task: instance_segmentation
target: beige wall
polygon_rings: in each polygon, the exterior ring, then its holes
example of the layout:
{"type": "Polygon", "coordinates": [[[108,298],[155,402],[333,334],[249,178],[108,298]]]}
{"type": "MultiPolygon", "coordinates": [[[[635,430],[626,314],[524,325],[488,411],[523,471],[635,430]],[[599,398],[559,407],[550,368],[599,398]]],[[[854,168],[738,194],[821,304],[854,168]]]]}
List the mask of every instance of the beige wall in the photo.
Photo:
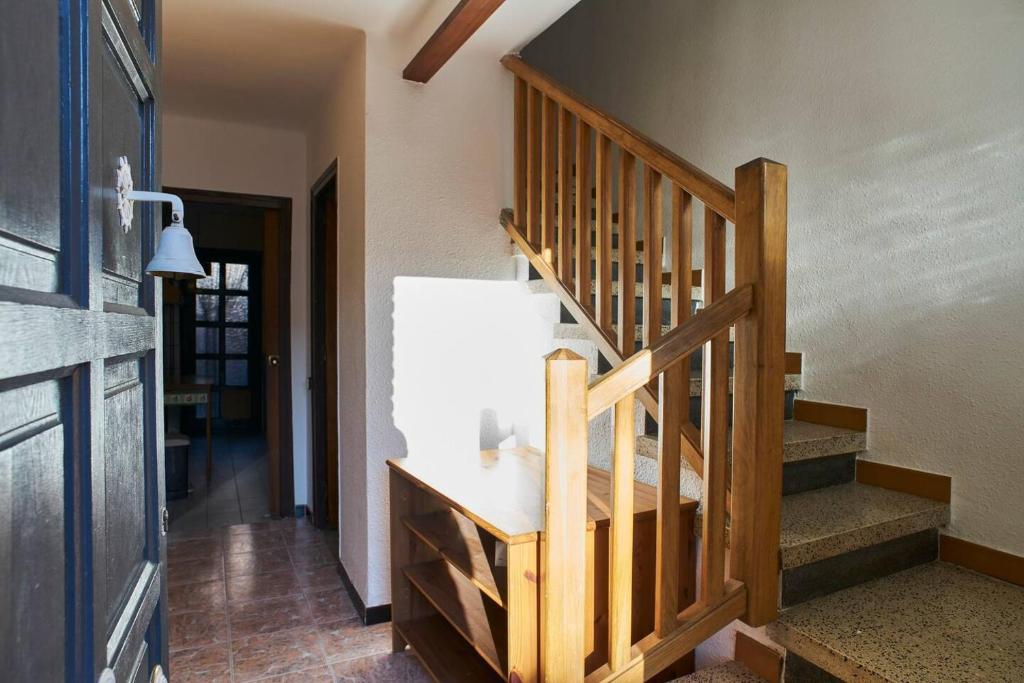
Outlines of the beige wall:
{"type": "Polygon", "coordinates": [[[309,489],[308,404],[306,381],[308,374],[308,191],[306,187],[306,135],[300,131],[254,126],[165,113],[162,119],[162,139],[163,183],[168,186],[197,189],[290,197],[292,201],[291,320],[292,404],[295,505],[306,504],[309,489]]]}

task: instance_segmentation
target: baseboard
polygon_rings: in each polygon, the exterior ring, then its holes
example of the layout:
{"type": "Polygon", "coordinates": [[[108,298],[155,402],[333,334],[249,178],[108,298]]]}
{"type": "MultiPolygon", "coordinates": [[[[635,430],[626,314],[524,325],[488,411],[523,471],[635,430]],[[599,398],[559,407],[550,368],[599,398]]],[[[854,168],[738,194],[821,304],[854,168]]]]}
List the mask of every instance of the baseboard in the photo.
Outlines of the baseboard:
{"type": "Polygon", "coordinates": [[[734,659],[743,664],[752,672],[768,683],[780,683],[782,679],[783,655],[774,649],[752,638],[741,631],[736,631],[736,638],[734,659]]]}
{"type": "Polygon", "coordinates": [[[1024,557],[1019,556],[944,534],[939,538],[939,559],[1024,587],[1024,557]]]}
{"type": "Polygon", "coordinates": [[[931,499],[945,503],[951,503],[951,478],[945,475],[858,459],[855,479],[860,483],[902,492],[931,499]]]}
{"type": "Polygon", "coordinates": [[[343,565],[339,559],[337,567],[347,593],[364,625],[370,626],[391,621],[391,604],[386,604],[367,607],[356,589],[343,565]]]}
{"type": "Polygon", "coordinates": [[[794,403],[794,419],[802,421],[860,431],[867,431],[867,412],[865,408],[797,399],[794,403]]]}

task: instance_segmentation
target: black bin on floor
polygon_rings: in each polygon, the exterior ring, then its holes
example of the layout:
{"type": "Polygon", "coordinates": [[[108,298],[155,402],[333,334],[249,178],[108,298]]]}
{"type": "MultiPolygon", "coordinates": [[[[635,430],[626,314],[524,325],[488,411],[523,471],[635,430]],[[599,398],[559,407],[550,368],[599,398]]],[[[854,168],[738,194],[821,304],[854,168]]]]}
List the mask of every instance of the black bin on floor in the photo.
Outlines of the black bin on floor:
{"type": "Polygon", "coordinates": [[[189,492],[189,467],[190,439],[185,435],[178,433],[170,433],[165,436],[165,480],[166,500],[172,500],[186,498],[189,492]]]}

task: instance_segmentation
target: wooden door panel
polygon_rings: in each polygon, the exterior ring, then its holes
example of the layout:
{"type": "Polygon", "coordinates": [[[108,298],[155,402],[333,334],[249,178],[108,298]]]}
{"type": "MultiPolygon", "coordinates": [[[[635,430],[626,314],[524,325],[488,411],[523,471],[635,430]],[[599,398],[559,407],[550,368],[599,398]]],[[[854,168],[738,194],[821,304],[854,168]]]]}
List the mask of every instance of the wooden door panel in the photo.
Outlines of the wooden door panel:
{"type": "Polygon", "coordinates": [[[0,556],[8,560],[0,564],[0,610],[9,616],[0,628],[0,666],[6,680],[64,680],[64,631],[51,625],[65,623],[65,578],[64,511],[62,498],[52,496],[52,490],[63,491],[66,483],[64,458],[64,426],[61,422],[60,380],[48,380],[0,392],[0,556]],[[18,652],[27,643],[32,643],[26,652],[18,652]]]}
{"type": "Polygon", "coordinates": [[[61,188],[61,123],[60,62],[67,57],[68,41],[61,36],[57,3],[20,0],[3,4],[3,20],[0,24],[0,143],[0,156],[5,170],[0,175],[0,285],[53,293],[59,288],[58,259],[61,244],[59,192],[61,188]],[[36,30],[26,31],[24,26],[34,26],[36,30]]]}

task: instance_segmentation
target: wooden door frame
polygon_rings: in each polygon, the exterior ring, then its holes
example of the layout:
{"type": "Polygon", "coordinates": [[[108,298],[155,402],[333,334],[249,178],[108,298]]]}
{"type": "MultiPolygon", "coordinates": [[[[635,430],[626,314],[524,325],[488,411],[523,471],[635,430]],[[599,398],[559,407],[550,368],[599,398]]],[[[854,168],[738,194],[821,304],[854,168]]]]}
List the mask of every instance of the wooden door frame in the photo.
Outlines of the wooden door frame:
{"type": "MultiPolygon", "coordinates": [[[[280,403],[280,446],[276,464],[268,461],[268,474],[270,491],[278,490],[277,500],[270,500],[271,511],[283,516],[292,516],[294,509],[294,469],[292,411],[292,378],[290,313],[291,291],[291,270],[292,198],[285,197],[226,192],[186,188],[165,187],[164,191],[179,195],[183,201],[271,209],[277,210],[279,214],[278,264],[279,274],[278,299],[282,323],[279,327],[280,360],[281,376],[287,380],[281,382],[280,403]]],[[[268,457],[274,455],[268,448],[268,457]]]]}
{"type": "MultiPolygon", "coordinates": [[[[319,528],[330,527],[330,516],[328,508],[328,477],[333,475],[337,482],[338,472],[330,473],[327,466],[327,445],[329,441],[325,438],[322,449],[319,442],[317,416],[321,410],[324,415],[323,419],[324,435],[332,429],[338,434],[336,459],[340,462],[340,439],[338,419],[338,389],[336,376],[333,393],[327,390],[326,377],[321,378],[316,371],[316,351],[318,343],[316,325],[317,305],[322,299],[312,294],[316,288],[317,222],[320,217],[317,202],[318,196],[330,183],[334,182],[336,207],[338,203],[339,193],[337,168],[338,164],[335,158],[310,188],[310,273],[311,292],[310,301],[310,413],[311,427],[310,440],[313,512],[313,522],[319,528]]],[[[336,304],[332,316],[329,312],[323,323],[325,356],[337,358],[337,334],[333,338],[325,332],[333,327],[337,331],[338,315],[336,304]]],[[[333,273],[337,276],[337,253],[324,250],[324,254],[327,259],[325,269],[330,272],[329,264],[333,261],[333,273]]],[[[325,243],[337,245],[338,225],[335,215],[334,236],[324,236],[325,243]]],[[[334,301],[337,304],[337,283],[335,278],[334,301]]]]}

